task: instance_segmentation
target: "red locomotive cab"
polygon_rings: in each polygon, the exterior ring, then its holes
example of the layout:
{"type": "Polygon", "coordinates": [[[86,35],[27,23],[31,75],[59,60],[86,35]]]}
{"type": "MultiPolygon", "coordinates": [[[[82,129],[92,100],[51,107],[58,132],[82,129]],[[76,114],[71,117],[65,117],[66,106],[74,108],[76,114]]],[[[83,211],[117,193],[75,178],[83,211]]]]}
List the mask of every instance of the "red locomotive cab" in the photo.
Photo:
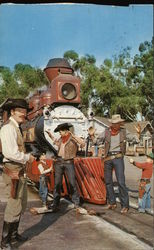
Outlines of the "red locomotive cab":
{"type": "Polygon", "coordinates": [[[32,108],[33,108],[31,112],[29,112],[27,116],[30,120],[37,116],[42,114],[42,110],[40,106],[40,94],[38,90],[30,99],[29,97],[29,107],[32,108]]]}

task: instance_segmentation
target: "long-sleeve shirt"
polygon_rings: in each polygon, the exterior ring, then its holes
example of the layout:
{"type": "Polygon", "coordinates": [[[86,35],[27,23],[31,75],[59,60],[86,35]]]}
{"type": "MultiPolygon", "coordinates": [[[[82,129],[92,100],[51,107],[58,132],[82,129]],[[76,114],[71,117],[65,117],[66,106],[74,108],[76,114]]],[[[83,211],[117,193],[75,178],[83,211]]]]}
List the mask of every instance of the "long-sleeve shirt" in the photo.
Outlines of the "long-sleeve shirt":
{"type": "Polygon", "coordinates": [[[153,169],[153,163],[151,162],[142,162],[144,163],[137,162],[132,163],[137,167],[141,169],[142,169],[142,174],[141,178],[144,179],[150,179],[152,177],[153,169]]]}
{"type": "Polygon", "coordinates": [[[58,156],[63,157],[61,158],[65,158],[65,147],[68,141],[71,139],[75,142],[76,145],[81,145],[82,147],[85,146],[85,141],[83,139],[72,134],[72,136],[71,134],[69,138],[68,136],[68,140],[64,142],[62,142],[62,138],[61,137],[58,139],[54,140],[54,144],[55,144],[59,147],[58,156]]]}
{"type": "MultiPolygon", "coordinates": [[[[17,133],[15,127],[8,123],[1,128],[1,132],[0,136],[2,145],[2,152],[4,156],[3,162],[13,161],[16,162],[23,164],[24,164],[29,160],[30,154],[27,154],[23,152],[20,152],[19,149],[17,142],[17,133]]],[[[11,117],[10,118],[10,119],[14,124],[17,127],[19,127],[18,123],[11,117]]]]}

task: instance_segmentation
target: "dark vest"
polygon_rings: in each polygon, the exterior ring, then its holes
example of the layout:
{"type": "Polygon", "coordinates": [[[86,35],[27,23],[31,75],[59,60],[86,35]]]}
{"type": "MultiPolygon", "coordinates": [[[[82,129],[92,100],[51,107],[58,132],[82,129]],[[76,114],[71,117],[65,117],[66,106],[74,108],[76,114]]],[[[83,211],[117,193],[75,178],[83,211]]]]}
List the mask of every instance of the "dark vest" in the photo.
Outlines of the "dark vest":
{"type": "Polygon", "coordinates": [[[20,129],[17,127],[15,125],[12,121],[8,122],[13,126],[14,126],[15,129],[17,134],[17,144],[20,152],[24,152],[25,153],[26,152],[24,144],[24,142],[20,129]]]}
{"type": "MultiPolygon", "coordinates": [[[[121,153],[124,155],[126,151],[126,129],[122,128],[120,128],[120,143],[119,141],[120,149],[121,153]]],[[[105,157],[107,156],[109,151],[111,140],[111,131],[108,129],[106,129],[105,134],[105,157]]]]}
{"type": "MultiPolygon", "coordinates": [[[[17,142],[18,148],[20,152],[24,152],[24,153],[26,152],[24,144],[24,142],[20,129],[10,120],[4,124],[4,126],[8,123],[15,128],[17,135],[17,142]]],[[[24,165],[21,163],[17,163],[12,161],[11,163],[6,163],[5,165],[8,169],[12,170],[10,169],[15,169],[13,170],[17,169],[20,170],[24,165]]]]}

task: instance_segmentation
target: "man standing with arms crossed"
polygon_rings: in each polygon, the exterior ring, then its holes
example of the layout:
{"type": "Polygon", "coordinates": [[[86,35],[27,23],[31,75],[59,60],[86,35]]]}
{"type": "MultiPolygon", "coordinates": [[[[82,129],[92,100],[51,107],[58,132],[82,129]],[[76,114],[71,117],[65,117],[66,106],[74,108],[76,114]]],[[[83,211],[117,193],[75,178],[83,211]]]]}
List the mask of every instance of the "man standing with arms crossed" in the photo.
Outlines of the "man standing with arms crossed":
{"type": "Polygon", "coordinates": [[[5,123],[1,129],[1,135],[2,153],[4,157],[3,162],[3,179],[6,186],[6,190],[8,195],[8,199],[4,214],[4,219],[1,245],[1,249],[12,249],[11,244],[27,240],[26,238],[18,234],[18,230],[21,214],[25,211],[27,203],[27,184],[25,174],[25,165],[27,162],[31,163],[35,158],[30,154],[26,154],[22,134],[20,129],[20,125],[25,121],[26,116],[29,109],[27,102],[23,99],[9,99],[1,106],[2,110],[7,110],[10,116],[9,120],[5,123]]]}

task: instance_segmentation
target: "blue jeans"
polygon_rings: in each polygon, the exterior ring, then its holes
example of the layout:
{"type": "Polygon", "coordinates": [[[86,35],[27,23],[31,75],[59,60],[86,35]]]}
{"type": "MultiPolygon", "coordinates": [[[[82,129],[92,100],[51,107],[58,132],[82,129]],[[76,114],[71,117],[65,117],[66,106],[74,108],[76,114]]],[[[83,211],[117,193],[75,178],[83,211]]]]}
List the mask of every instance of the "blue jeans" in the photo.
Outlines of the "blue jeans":
{"type": "Polygon", "coordinates": [[[80,201],[80,198],[77,190],[75,176],[75,170],[74,163],[73,161],[69,163],[68,163],[64,161],[60,161],[55,163],[55,182],[53,195],[54,201],[53,200],[54,205],[59,205],[60,199],[61,188],[62,182],[62,178],[65,171],[67,176],[68,177],[70,190],[69,189],[71,196],[72,194],[72,200],[75,205],[79,205],[80,201]]]}
{"type": "Polygon", "coordinates": [[[138,199],[138,209],[141,213],[142,212],[148,211],[148,213],[151,209],[151,199],[150,195],[151,185],[150,183],[146,184],[145,188],[145,192],[141,200],[141,198],[138,199]]]}
{"type": "Polygon", "coordinates": [[[113,168],[115,171],[115,173],[119,188],[119,198],[121,203],[121,207],[129,208],[129,198],[127,190],[125,183],[124,168],[124,161],[122,156],[121,158],[117,158],[110,160],[106,161],[104,164],[104,174],[106,186],[107,192],[107,198],[109,202],[111,205],[116,203],[116,198],[113,187],[113,181],[112,176],[113,168]]]}
{"type": "Polygon", "coordinates": [[[43,203],[47,203],[46,202],[47,197],[48,189],[46,181],[46,176],[45,175],[41,175],[40,177],[39,186],[39,194],[43,203]]]}

